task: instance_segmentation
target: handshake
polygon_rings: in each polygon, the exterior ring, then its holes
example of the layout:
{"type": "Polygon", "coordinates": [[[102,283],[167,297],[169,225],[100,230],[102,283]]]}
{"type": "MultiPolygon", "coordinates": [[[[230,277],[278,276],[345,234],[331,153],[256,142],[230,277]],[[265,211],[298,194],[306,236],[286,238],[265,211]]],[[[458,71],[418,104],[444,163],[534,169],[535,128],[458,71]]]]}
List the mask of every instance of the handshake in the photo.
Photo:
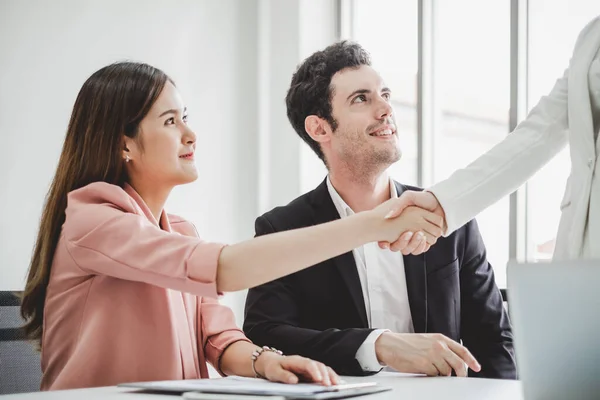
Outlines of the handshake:
{"type": "MultiPolygon", "coordinates": [[[[432,376],[438,375],[449,376],[453,372],[460,377],[465,377],[469,368],[477,372],[481,370],[481,366],[467,348],[441,334],[405,334],[385,332],[376,340],[375,349],[378,361],[383,365],[389,366],[400,372],[423,373],[432,376]]],[[[379,246],[394,251],[401,251],[403,255],[413,254],[417,255],[427,251],[446,230],[445,214],[436,197],[430,192],[405,191],[399,198],[391,199],[373,210],[383,217],[387,224],[388,241],[379,241],[379,246]]]]}
{"type": "Polygon", "coordinates": [[[390,199],[372,211],[385,218],[385,231],[389,239],[385,241],[378,240],[380,247],[389,249],[393,251],[400,251],[404,255],[412,254],[417,255],[427,251],[446,230],[445,214],[440,204],[435,196],[429,192],[406,191],[400,197],[390,199]]]}

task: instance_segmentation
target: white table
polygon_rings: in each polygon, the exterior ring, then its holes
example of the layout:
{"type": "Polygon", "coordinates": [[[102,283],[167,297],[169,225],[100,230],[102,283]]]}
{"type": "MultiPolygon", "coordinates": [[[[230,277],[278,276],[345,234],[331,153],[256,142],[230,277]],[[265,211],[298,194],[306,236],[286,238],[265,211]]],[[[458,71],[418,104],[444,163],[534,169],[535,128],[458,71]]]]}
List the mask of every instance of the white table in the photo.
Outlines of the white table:
{"type": "MultiPolygon", "coordinates": [[[[373,395],[356,397],[357,400],[363,399],[390,400],[407,400],[411,399],[428,400],[522,400],[521,384],[517,381],[496,380],[473,378],[439,377],[416,377],[387,372],[382,372],[372,377],[343,377],[347,382],[376,381],[383,385],[392,387],[393,390],[373,395]]],[[[93,400],[97,399],[116,400],[175,400],[180,397],[176,395],[146,393],[131,389],[112,387],[84,389],[1,396],[0,400],[23,400],[27,399],[38,400],[74,400],[85,399],[93,400]]]]}

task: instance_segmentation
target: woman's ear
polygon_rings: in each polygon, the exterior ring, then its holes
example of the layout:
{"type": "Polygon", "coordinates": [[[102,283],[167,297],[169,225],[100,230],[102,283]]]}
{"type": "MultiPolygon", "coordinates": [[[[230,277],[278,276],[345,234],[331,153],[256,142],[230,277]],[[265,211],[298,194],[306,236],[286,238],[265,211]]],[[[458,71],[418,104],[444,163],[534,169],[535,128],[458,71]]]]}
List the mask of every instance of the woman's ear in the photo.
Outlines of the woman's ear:
{"type": "Polygon", "coordinates": [[[129,162],[133,159],[133,155],[131,150],[135,145],[134,140],[124,135],[122,155],[122,157],[125,162],[129,162]]]}

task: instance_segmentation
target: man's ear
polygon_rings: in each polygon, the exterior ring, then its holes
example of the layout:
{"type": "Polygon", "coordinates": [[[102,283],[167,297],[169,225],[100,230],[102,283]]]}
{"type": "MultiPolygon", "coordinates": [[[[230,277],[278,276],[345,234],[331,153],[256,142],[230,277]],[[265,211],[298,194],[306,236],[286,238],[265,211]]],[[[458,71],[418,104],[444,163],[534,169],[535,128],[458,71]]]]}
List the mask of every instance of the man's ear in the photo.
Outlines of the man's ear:
{"type": "Polygon", "coordinates": [[[305,129],[309,136],[314,140],[319,143],[329,142],[331,134],[331,129],[327,121],[315,115],[308,115],[305,120],[305,129]]]}

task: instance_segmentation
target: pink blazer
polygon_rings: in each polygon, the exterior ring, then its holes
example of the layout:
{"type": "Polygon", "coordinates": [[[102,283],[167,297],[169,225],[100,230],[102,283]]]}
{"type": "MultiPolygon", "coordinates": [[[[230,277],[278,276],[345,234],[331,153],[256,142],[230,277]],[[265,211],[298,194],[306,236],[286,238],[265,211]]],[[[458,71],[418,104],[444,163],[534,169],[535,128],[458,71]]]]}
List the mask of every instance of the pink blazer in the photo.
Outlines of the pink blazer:
{"type": "Polygon", "coordinates": [[[159,224],[141,198],[131,186],[123,188],[99,181],[69,193],[65,221],[55,254],[46,298],[42,344],[42,390],[105,386],[135,381],[208,378],[206,362],[210,362],[221,373],[219,362],[223,351],[235,341],[248,340],[235,324],[232,310],[218,303],[215,278],[218,258],[223,245],[202,241],[191,223],[179,217],[163,213],[159,224]],[[200,281],[188,278],[188,265],[202,265],[204,275],[200,281]]]}

